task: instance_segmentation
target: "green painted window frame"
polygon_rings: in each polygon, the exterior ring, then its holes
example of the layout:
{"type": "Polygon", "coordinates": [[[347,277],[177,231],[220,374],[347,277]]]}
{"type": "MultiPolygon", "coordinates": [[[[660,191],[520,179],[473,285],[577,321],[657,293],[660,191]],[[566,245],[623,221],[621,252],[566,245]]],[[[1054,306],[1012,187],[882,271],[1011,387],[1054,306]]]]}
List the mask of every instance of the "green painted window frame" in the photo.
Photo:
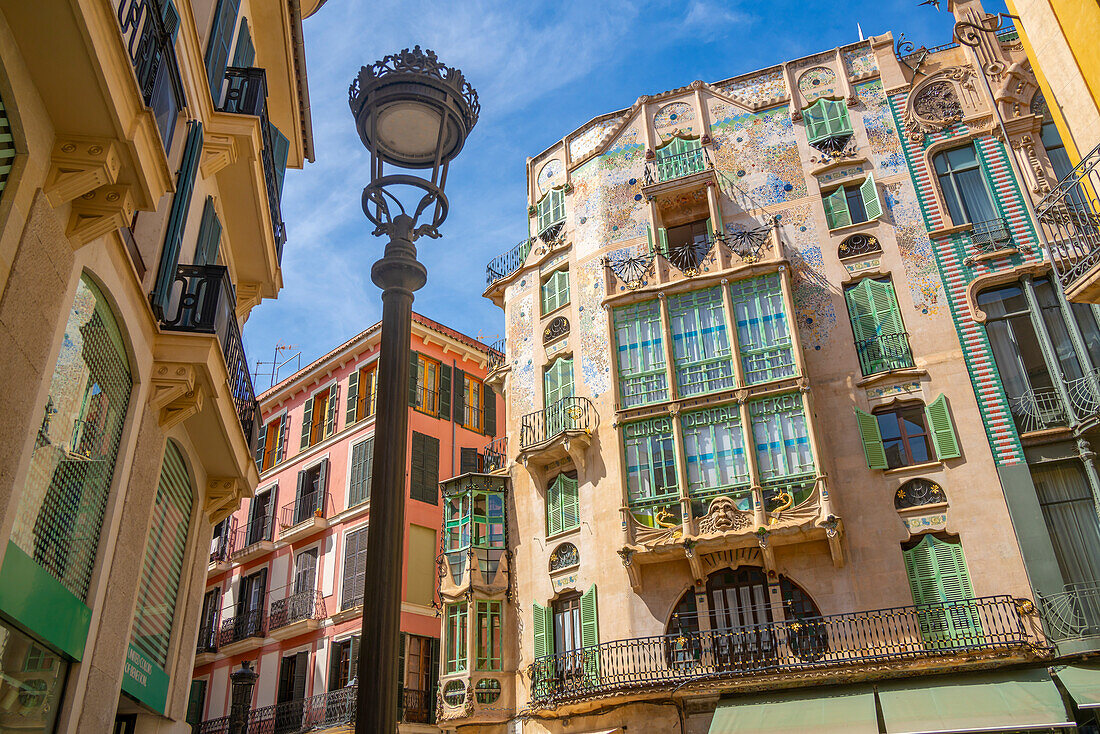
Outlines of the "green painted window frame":
{"type": "Polygon", "coordinates": [[[546,496],[547,535],[551,536],[578,528],[580,524],[579,489],[579,482],[577,478],[566,473],[560,473],[548,484],[546,496]]]}
{"type": "Polygon", "coordinates": [[[914,363],[905,328],[893,283],[888,276],[884,278],[866,278],[843,290],[858,358],[863,376],[867,376],[897,369],[912,368],[914,363]]]}
{"type": "Polygon", "coordinates": [[[354,507],[364,503],[370,499],[374,454],[374,437],[372,436],[352,444],[348,492],[348,508],[354,507]]]}
{"type": "Polygon", "coordinates": [[[544,316],[565,306],[570,303],[570,294],[569,273],[568,269],[559,269],[546,278],[541,285],[541,301],[542,315],[544,316]]]}
{"type": "Polygon", "coordinates": [[[672,419],[669,415],[622,424],[628,503],[631,508],[652,508],[679,502],[680,495],[675,456],[675,448],[672,419]]]}
{"type": "Polygon", "coordinates": [[[536,205],[537,219],[537,233],[540,234],[549,228],[565,219],[565,193],[563,188],[555,188],[545,194],[536,205]]]}
{"type": "Polygon", "coordinates": [[[694,500],[708,501],[720,495],[730,496],[743,511],[751,509],[751,481],[739,406],[735,403],[681,413],[681,425],[687,474],[688,496],[694,500]]]}
{"type": "Polygon", "coordinates": [[[503,627],[502,623],[503,613],[503,606],[501,601],[493,600],[476,600],[476,625],[477,647],[476,652],[475,671],[502,671],[503,627]]]}
{"type": "Polygon", "coordinates": [[[667,181],[701,172],[706,169],[706,159],[700,139],[691,139],[675,137],[666,144],[656,149],[654,162],[658,177],[658,181],[667,181]]]}
{"type": "Polygon", "coordinates": [[[816,475],[812,446],[810,442],[808,425],[801,393],[794,392],[762,397],[749,401],[748,405],[752,430],[752,439],[761,482],[764,487],[787,487],[800,484],[816,475]]]}
{"type": "Polygon", "coordinates": [[[444,552],[453,552],[465,550],[471,547],[472,493],[463,492],[448,497],[446,506],[444,510],[444,552]]]}
{"type": "Polygon", "coordinates": [[[813,144],[829,138],[835,138],[852,134],[853,130],[845,101],[820,98],[815,103],[804,109],[802,113],[806,126],[808,142],[813,144]]]}
{"type": "Polygon", "coordinates": [[[975,598],[961,543],[940,538],[933,534],[925,534],[911,547],[903,550],[903,558],[914,602],[918,607],[918,615],[922,637],[926,647],[955,647],[960,639],[978,641],[985,636],[977,610],[968,602],[975,598]]]}
{"type": "Polygon", "coordinates": [[[436,437],[413,431],[410,455],[410,469],[409,476],[410,498],[416,500],[431,504],[438,504],[439,500],[438,486],[439,482],[439,455],[440,441],[436,437]]]}
{"type": "Polygon", "coordinates": [[[830,191],[822,193],[822,200],[825,212],[828,228],[834,230],[856,224],[873,221],[882,216],[883,212],[881,201],[878,194],[873,174],[869,174],[860,184],[851,183],[846,184],[830,191]],[[864,208],[864,218],[857,220],[853,218],[847,200],[847,195],[854,187],[857,189],[864,208]]]}
{"type": "Polygon", "coordinates": [[[613,309],[613,325],[617,355],[619,402],[622,408],[637,407],[667,400],[669,396],[667,366],[664,344],[664,331],[661,318],[659,301],[655,299],[613,309]]]}
{"type": "Polygon", "coordinates": [[[738,339],[738,349],[746,384],[751,385],[794,376],[799,373],[795,362],[791,330],[781,278],[778,272],[731,283],[729,287],[733,312],[732,316],[738,339]]]}
{"type": "Polygon", "coordinates": [[[667,297],[677,384],[680,397],[688,397],[733,388],[735,384],[731,349],[726,327],[724,304],[720,285],[667,297]]]}
{"type": "Polygon", "coordinates": [[[503,493],[480,490],[473,490],[470,513],[471,529],[471,543],[473,547],[481,549],[505,549],[505,514],[503,493]]]}
{"type": "Polygon", "coordinates": [[[533,657],[537,660],[552,654],[554,646],[553,641],[553,611],[550,605],[543,606],[537,602],[532,602],[533,657]]]}
{"type": "Polygon", "coordinates": [[[445,674],[464,673],[468,671],[468,611],[467,602],[463,602],[446,604],[444,629],[446,638],[445,645],[445,674]]]}

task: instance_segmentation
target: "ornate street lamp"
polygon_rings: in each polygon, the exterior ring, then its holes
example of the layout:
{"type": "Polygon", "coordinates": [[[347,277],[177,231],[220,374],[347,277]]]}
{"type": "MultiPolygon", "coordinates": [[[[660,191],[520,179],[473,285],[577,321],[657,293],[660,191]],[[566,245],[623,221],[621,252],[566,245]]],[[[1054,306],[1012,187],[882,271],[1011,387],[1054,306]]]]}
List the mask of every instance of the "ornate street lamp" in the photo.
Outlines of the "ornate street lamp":
{"type": "Polygon", "coordinates": [[[240,668],[230,674],[231,688],[231,707],[230,711],[229,734],[245,734],[247,729],[253,690],[259,675],[252,669],[248,661],[242,661],[240,668]]]}
{"type": "Polygon", "coordinates": [[[448,204],[444,191],[449,163],[459,153],[480,112],[477,95],[460,70],[440,64],[433,51],[422,51],[417,45],[362,69],[349,88],[349,102],[361,140],[371,154],[371,182],[363,189],[362,204],[365,215],[375,226],[374,235],[389,235],[384,256],[372,266],[371,280],[382,289],[383,307],[373,474],[358,676],[356,734],[393,734],[397,733],[399,631],[404,521],[407,397],[413,293],[426,283],[426,269],[416,258],[415,241],[422,236],[440,238],[438,228],[447,216],[448,204]],[[406,173],[386,173],[386,164],[406,173]],[[412,204],[408,211],[401,198],[412,204]]]}

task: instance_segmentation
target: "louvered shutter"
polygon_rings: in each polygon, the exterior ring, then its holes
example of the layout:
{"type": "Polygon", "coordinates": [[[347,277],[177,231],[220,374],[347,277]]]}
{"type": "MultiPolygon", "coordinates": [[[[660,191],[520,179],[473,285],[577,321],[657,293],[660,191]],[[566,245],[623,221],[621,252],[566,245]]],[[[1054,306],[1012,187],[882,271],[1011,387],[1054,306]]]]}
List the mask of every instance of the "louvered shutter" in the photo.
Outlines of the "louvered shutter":
{"type": "Polygon", "coordinates": [[[414,431],[411,438],[409,482],[410,486],[410,498],[420,500],[423,495],[424,473],[424,435],[414,431]]]}
{"type": "Polygon", "coordinates": [[[942,460],[961,457],[961,452],[948,408],[945,395],[941,394],[924,408],[938,459],[942,460]]]}
{"type": "Polygon", "coordinates": [[[658,228],[658,252],[665,254],[669,253],[669,248],[666,228],[658,228]]]}
{"type": "Polygon", "coordinates": [[[823,196],[823,204],[829,229],[835,229],[846,226],[851,225],[852,221],[850,213],[848,209],[844,188],[840,187],[831,193],[823,196]]]}
{"type": "Polygon", "coordinates": [[[878,194],[873,175],[869,174],[865,181],[861,184],[859,188],[868,221],[882,216],[883,211],[878,194]]]}
{"type": "Polygon", "coordinates": [[[845,298],[848,309],[854,337],[857,344],[866,340],[873,339],[878,336],[878,323],[876,319],[869,289],[869,285],[873,280],[865,279],[855,286],[845,290],[845,298]]]}
{"type": "Polygon", "coordinates": [[[825,101],[825,125],[828,135],[835,136],[850,134],[852,130],[846,104],[842,101],[825,101]]]}
{"type": "Polygon", "coordinates": [[[205,56],[205,62],[211,95],[216,107],[220,106],[222,85],[229,56],[229,51],[236,24],[239,8],[239,0],[219,0],[205,56]]]}
{"type": "MultiPolygon", "coordinates": [[[[332,638],[329,637],[330,645],[328,681],[328,691],[332,692],[343,686],[343,682],[340,679],[340,666],[343,642],[332,642],[332,638]]],[[[355,674],[349,669],[349,677],[355,674]]],[[[315,683],[315,692],[317,687],[315,683]]]]}
{"type": "Polygon", "coordinates": [[[339,383],[331,385],[326,406],[326,412],[324,432],[326,438],[334,433],[336,426],[336,421],[339,387],[339,383]]]}
{"type": "Polygon", "coordinates": [[[483,429],[486,436],[495,436],[496,430],[496,398],[494,390],[489,385],[483,384],[483,394],[484,424],[483,429]]]}
{"type": "Polygon", "coordinates": [[[803,111],[803,118],[805,121],[808,141],[812,143],[826,136],[828,131],[825,123],[823,107],[824,100],[820,100],[803,111]]]}
{"type": "Polygon", "coordinates": [[[476,448],[460,448],[460,474],[464,474],[479,471],[478,460],[478,453],[476,448]]]}
{"type": "Polygon", "coordinates": [[[584,676],[586,685],[593,686],[598,685],[599,675],[599,640],[597,598],[596,585],[593,584],[588,590],[581,595],[580,604],[581,630],[581,641],[584,649],[583,656],[584,660],[583,667],[584,676]]]}
{"type": "Polygon", "coordinates": [[[300,522],[306,519],[304,507],[304,497],[306,490],[306,477],[307,473],[303,470],[298,472],[295,498],[294,519],[295,523],[300,522]]]}
{"type": "Polygon", "coordinates": [[[358,662],[361,645],[361,639],[359,635],[354,635],[351,640],[349,675],[349,681],[358,677],[358,662]]]}
{"type": "Polygon", "coordinates": [[[401,721],[404,717],[405,657],[406,653],[407,635],[405,632],[399,632],[399,651],[397,671],[398,721],[401,721]]]}
{"type": "Polygon", "coordinates": [[[359,389],[359,372],[356,370],[349,375],[347,402],[346,403],[346,411],[345,426],[349,426],[355,423],[358,419],[359,389]]]}
{"type": "Polygon", "coordinates": [[[272,540],[275,521],[274,515],[276,499],[278,488],[276,485],[268,494],[266,512],[266,523],[264,539],[268,540],[272,540]]]}
{"type": "Polygon", "coordinates": [[[579,526],[579,483],[577,479],[566,475],[562,475],[561,509],[562,529],[568,530],[579,526]]]}
{"type": "Polygon", "coordinates": [[[300,594],[315,591],[316,584],[317,549],[313,548],[299,553],[296,560],[294,594],[300,594]]]}
{"type": "Polygon", "coordinates": [[[280,418],[280,428],[278,434],[278,440],[276,448],[276,462],[278,463],[285,460],[289,433],[289,413],[285,411],[280,418]]]}
{"type": "Polygon", "coordinates": [[[466,377],[464,372],[456,368],[454,372],[453,389],[454,400],[453,413],[454,421],[460,425],[465,425],[466,421],[466,377]]]}
{"type": "Polygon", "coordinates": [[[329,478],[330,460],[326,458],[320,463],[317,491],[317,495],[311,509],[324,509],[324,499],[327,495],[328,484],[329,478]]]}
{"type": "Polygon", "coordinates": [[[193,120],[188,122],[188,133],[176,183],[176,188],[168,218],[165,237],[159,262],[157,275],[151,300],[154,311],[158,318],[162,318],[168,307],[176,277],[183,234],[191,201],[203,143],[203,127],[201,121],[193,120]]]}
{"type": "Polygon", "coordinates": [[[648,251],[651,255],[656,253],[655,246],[652,229],[648,223],[646,226],[646,234],[649,248],[648,251]]]}
{"type": "Polygon", "coordinates": [[[894,289],[892,283],[869,279],[864,281],[861,285],[865,284],[872,305],[876,323],[876,331],[878,335],[891,335],[904,333],[904,327],[894,289]]]}
{"type": "Polygon", "coordinates": [[[418,353],[414,351],[410,351],[409,364],[409,387],[408,385],[409,395],[408,397],[409,405],[415,407],[417,403],[417,394],[419,363],[419,357],[418,353]]]}
{"type": "Polygon", "coordinates": [[[234,51],[232,66],[243,68],[247,68],[252,66],[255,58],[255,52],[247,18],[243,18],[241,21],[237,39],[234,51]]]}
{"type": "Polygon", "coordinates": [[[366,456],[365,463],[363,467],[363,483],[364,489],[362,497],[364,501],[370,498],[373,474],[373,463],[375,442],[372,436],[366,443],[366,448],[365,452],[366,456]]]}
{"type": "Polygon", "coordinates": [[[931,545],[936,540],[932,535],[926,535],[918,544],[904,552],[904,560],[914,602],[919,608],[917,612],[918,623],[922,637],[926,646],[935,648],[941,646],[948,633],[947,616],[942,605],[944,601],[941,592],[939,575],[931,545]]]}
{"type": "Polygon", "coordinates": [[[191,724],[194,731],[198,731],[202,721],[204,709],[206,693],[207,681],[203,680],[192,680],[188,700],[188,705],[186,717],[186,723],[191,724]]]}
{"type": "Polygon", "coordinates": [[[303,420],[301,430],[300,450],[304,450],[310,446],[310,440],[312,424],[313,406],[313,398],[311,397],[305,401],[303,412],[303,420]]]}
{"type": "MultiPolygon", "coordinates": [[[[428,682],[428,701],[436,701],[436,693],[439,683],[440,659],[441,641],[436,638],[431,638],[429,642],[430,659],[428,682]]],[[[435,706],[429,706],[429,724],[435,725],[435,706]]]]}
{"type": "Polygon", "coordinates": [[[196,245],[196,249],[193,261],[195,265],[204,266],[217,264],[222,226],[218,217],[212,196],[207,196],[204,205],[196,245]]]}
{"type": "Polygon", "coordinates": [[[855,407],[856,415],[867,466],[872,469],[887,469],[887,461],[876,417],[855,407]]]}
{"type": "Polygon", "coordinates": [[[546,500],[547,528],[547,535],[554,535],[562,531],[561,504],[561,480],[564,475],[559,475],[550,484],[547,489],[546,500]]]}
{"type": "Polygon", "coordinates": [[[272,142],[272,157],[274,168],[274,173],[277,189],[281,200],[281,194],[285,173],[289,151],[289,141],[285,135],[274,125],[269,123],[270,138],[272,142]]]}
{"type": "Polygon", "coordinates": [[[267,435],[266,426],[258,432],[257,440],[254,458],[258,469],[262,471],[262,467],[267,435]]]}
{"type": "Polygon", "coordinates": [[[536,602],[532,602],[534,643],[533,650],[533,658],[538,659],[551,654],[553,646],[552,634],[553,630],[552,614],[550,608],[542,606],[536,602]]]}
{"type": "MultiPolygon", "coordinates": [[[[440,363],[439,392],[439,417],[446,420],[451,420],[452,368],[448,365],[440,363]]],[[[454,401],[455,407],[454,412],[455,420],[461,423],[462,413],[459,403],[463,387],[463,382],[461,378],[462,373],[456,369],[453,384],[454,401]]]]}
{"type": "Polygon", "coordinates": [[[438,504],[439,460],[439,440],[433,437],[425,436],[425,501],[434,504],[438,504]]]}

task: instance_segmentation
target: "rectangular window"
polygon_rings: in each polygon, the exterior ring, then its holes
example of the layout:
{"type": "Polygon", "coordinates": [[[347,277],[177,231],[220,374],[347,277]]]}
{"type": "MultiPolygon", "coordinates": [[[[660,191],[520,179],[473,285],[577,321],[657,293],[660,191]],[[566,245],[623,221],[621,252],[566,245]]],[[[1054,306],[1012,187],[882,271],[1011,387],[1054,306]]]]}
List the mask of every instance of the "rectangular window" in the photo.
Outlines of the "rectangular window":
{"type": "Polygon", "coordinates": [[[632,507],[650,507],[678,501],[679,495],[675,463],[672,419],[668,417],[659,417],[623,425],[623,437],[627,471],[628,504],[632,507]]]}
{"type": "Polygon", "coordinates": [[[739,410],[736,404],[683,413],[681,421],[688,478],[688,492],[691,499],[702,501],[699,509],[705,511],[710,499],[720,495],[730,496],[742,510],[751,510],[750,479],[739,410]]]}
{"type": "Polygon", "coordinates": [[[909,368],[914,365],[908,340],[893,286],[888,277],[880,279],[866,278],[856,285],[846,288],[844,292],[853,333],[855,348],[863,375],[870,375],[891,370],[909,368]]]}
{"type": "Polygon", "coordinates": [[[482,381],[463,373],[463,407],[462,426],[472,431],[482,432],[484,424],[484,412],[483,405],[484,393],[482,381]]]}
{"type": "Polygon", "coordinates": [[[346,534],[344,540],[343,577],[341,610],[347,610],[362,604],[365,580],[367,544],[367,527],[346,534]]]}
{"type": "Polygon", "coordinates": [[[246,534],[246,546],[262,541],[271,540],[274,526],[274,508],[275,488],[256,495],[251,502],[249,518],[246,534]]]}
{"type": "Polygon", "coordinates": [[[552,189],[537,203],[537,227],[540,234],[553,225],[564,220],[565,216],[564,191],[560,189],[552,189]]]}
{"type": "Polygon", "coordinates": [[[925,413],[921,406],[914,406],[876,413],[878,427],[889,468],[896,468],[909,465],[924,463],[932,460],[931,446],[925,421],[925,413]]]}
{"type": "Polygon", "coordinates": [[[667,400],[668,394],[665,354],[659,300],[652,300],[613,309],[613,319],[618,355],[618,374],[621,408],[629,408],[667,400]]]}
{"type": "Polygon", "coordinates": [[[715,287],[669,297],[668,301],[677,381],[681,397],[703,394],[734,387],[734,381],[730,347],[726,330],[723,300],[720,288],[715,287]]]}
{"type": "Polygon", "coordinates": [[[349,426],[374,414],[376,409],[377,389],[376,377],[377,373],[377,362],[373,362],[351,373],[349,377],[348,393],[345,425],[349,426]]]}
{"type": "Polygon", "coordinates": [[[502,603],[498,601],[476,601],[476,624],[477,648],[476,671],[502,671],[502,603]]]}
{"type": "Polygon", "coordinates": [[[791,335],[779,273],[733,282],[730,287],[734,321],[737,330],[739,353],[746,381],[749,385],[796,375],[791,335]]]}
{"type": "Polygon", "coordinates": [[[286,506],[282,511],[281,522],[284,528],[302,523],[314,516],[318,509],[323,513],[326,508],[327,487],[329,471],[329,461],[326,457],[320,462],[298,473],[298,481],[292,516],[286,506]]]}
{"type": "Polygon", "coordinates": [[[370,494],[373,468],[374,438],[370,437],[353,445],[349,475],[348,508],[353,507],[368,501],[370,494]]]}
{"type": "Polygon", "coordinates": [[[935,459],[942,460],[961,457],[961,451],[945,395],[941,394],[934,400],[926,405],[904,406],[871,414],[866,413],[856,408],[855,412],[868,467],[874,469],[896,468],[932,460],[932,450],[935,449],[935,459]]]}
{"type": "Polygon", "coordinates": [[[560,658],[568,654],[582,649],[580,594],[576,594],[554,601],[553,605],[554,641],[554,653],[560,658]]]}
{"type": "Polygon", "coordinates": [[[1039,502],[1064,582],[1068,584],[1093,584],[1100,575],[1100,525],[1097,521],[1095,506],[1086,476],[1080,462],[1073,461],[1034,465],[1030,467],[1039,502]]]}
{"type": "Polygon", "coordinates": [[[822,199],[829,229],[835,229],[876,219],[882,215],[882,208],[873,176],[869,175],[861,184],[850,183],[822,195],[822,199]]]}
{"type": "Polygon", "coordinates": [[[852,128],[847,110],[847,104],[842,100],[820,99],[811,106],[803,110],[803,115],[806,125],[808,142],[812,144],[828,139],[837,139],[852,135],[852,128]]]}
{"type": "Polygon", "coordinates": [[[757,460],[763,486],[787,485],[799,479],[814,475],[815,471],[801,393],[791,393],[754,400],[748,403],[757,460]]]}
{"type": "Polygon", "coordinates": [[[465,602],[446,604],[445,617],[445,669],[447,674],[463,672],[467,672],[467,620],[468,610],[465,602]]]}
{"type": "Polygon", "coordinates": [[[436,569],[435,560],[437,549],[437,531],[433,528],[409,523],[406,583],[404,601],[427,607],[432,606],[435,596],[436,569]]]}
{"type": "Polygon", "coordinates": [[[329,691],[334,691],[346,687],[356,676],[356,671],[360,639],[358,635],[339,641],[333,645],[328,683],[329,691]]]}
{"type": "Polygon", "coordinates": [[[568,270],[558,270],[552,274],[542,283],[541,294],[542,314],[546,315],[568,304],[570,299],[568,270]]]}
{"type": "Polygon", "coordinates": [[[305,402],[301,435],[301,449],[305,449],[318,443],[334,433],[336,426],[336,414],[338,390],[339,384],[335,384],[316,393],[305,402]]]}
{"type": "Polygon", "coordinates": [[[417,355],[416,392],[414,407],[418,410],[433,415],[438,415],[440,411],[440,363],[422,355],[417,355]]]}
{"type": "Polygon", "coordinates": [[[952,220],[955,225],[970,223],[986,222],[997,217],[997,211],[990,193],[974,145],[970,145],[943,152],[934,156],[933,161],[941,191],[952,220]]]}
{"type": "Polygon", "coordinates": [[[286,456],[286,438],[289,422],[287,412],[268,422],[262,430],[258,439],[256,451],[256,458],[258,469],[262,472],[270,469],[277,464],[285,460],[286,456]]]}
{"type": "Polygon", "coordinates": [[[439,439],[413,431],[412,436],[410,479],[410,495],[412,499],[433,504],[438,504],[439,463],[439,439]]]}

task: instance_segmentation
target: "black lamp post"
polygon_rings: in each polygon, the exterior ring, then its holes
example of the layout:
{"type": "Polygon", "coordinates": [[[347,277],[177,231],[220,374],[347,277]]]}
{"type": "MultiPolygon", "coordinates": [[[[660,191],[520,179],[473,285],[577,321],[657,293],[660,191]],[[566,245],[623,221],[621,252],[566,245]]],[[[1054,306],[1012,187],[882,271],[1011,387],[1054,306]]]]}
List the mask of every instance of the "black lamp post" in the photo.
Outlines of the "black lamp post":
{"type": "Polygon", "coordinates": [[[242,661],[241,668],[230,673],[231,687],[231,707],[230,711],[229,734],[245,734],[247,729],[253,689],[259,675],[252,670],[248,661],[242,661]]]}
{"type": "Polygon", "coordinates": [[[382,289],[383,307],[373,474],[358,676],[356,734],[393,734],[397,732],[398,654],[404,522],[407,407],[413,293],[426,283],[426,267],[417,261],[414,242],[421,236],[440,238],[439,228],[449,211],[444,190],[449,162],[460,152],[481,111],[475,91],[459,70],[439,64],[435,54],[416,47],[362,68],[349,90],[349,102],[361,140],[371,153],[371,180],[362,193],[363,212],[375,226],[373,234],[389,236],[383,257],[372,266],[371,280],[382,289]],[[385,164],[401,169],[431,171],[430,177],[405,173],[385,173],[385,164]],[[414,192],[415,208],[407,212],[398,193],[414,192]],[[419,222],[420,216],[430,210],[430,221],[419,222]]]}

